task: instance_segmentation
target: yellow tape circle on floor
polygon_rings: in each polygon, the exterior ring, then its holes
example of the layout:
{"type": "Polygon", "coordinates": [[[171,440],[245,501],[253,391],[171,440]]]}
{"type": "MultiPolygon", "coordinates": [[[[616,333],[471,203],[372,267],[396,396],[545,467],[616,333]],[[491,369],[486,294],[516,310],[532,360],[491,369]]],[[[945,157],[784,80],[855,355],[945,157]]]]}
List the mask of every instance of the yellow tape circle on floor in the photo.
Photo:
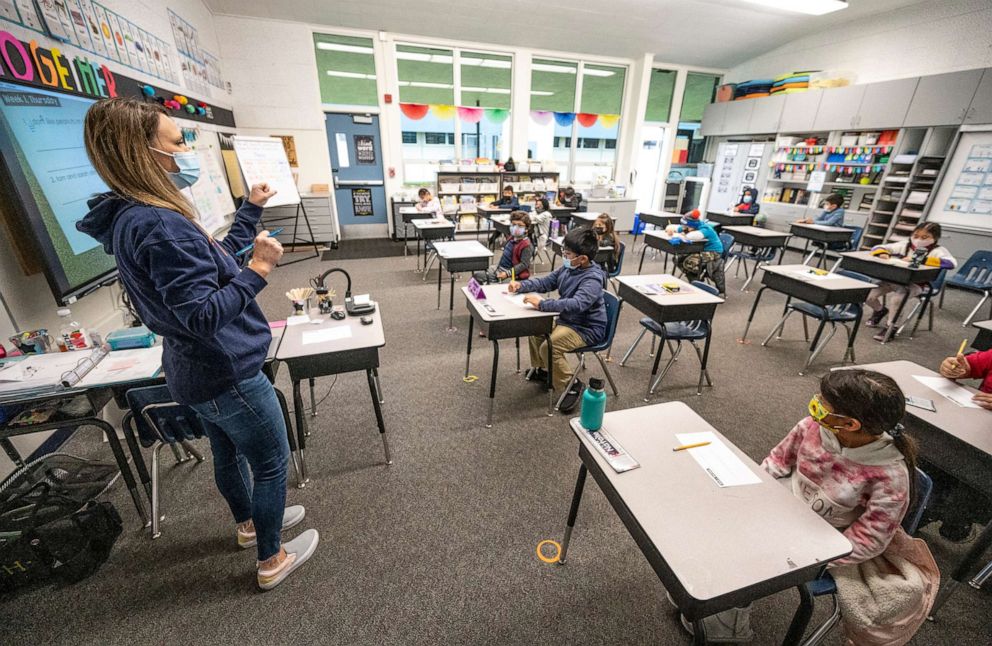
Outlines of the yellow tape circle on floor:
{"type": "Polygon", "coordinates": [[[558,561],[561,552],[561,548],[560,544],[553,540],[547,539],[538,543],[536,549],[537,558],[546,563],[554,563],[558,561]],[[549,544],[554,546],[556,550],[553,557],[546,557],[542,552],[542,547],[547,544],[549,544]]]}
{"type": "Polygon", "coordinates": [[[463,377],[463,382],[468,383],[473,383],[477,381],[478,377],[474,375],[468,375],[470,376],[463,377]]]}

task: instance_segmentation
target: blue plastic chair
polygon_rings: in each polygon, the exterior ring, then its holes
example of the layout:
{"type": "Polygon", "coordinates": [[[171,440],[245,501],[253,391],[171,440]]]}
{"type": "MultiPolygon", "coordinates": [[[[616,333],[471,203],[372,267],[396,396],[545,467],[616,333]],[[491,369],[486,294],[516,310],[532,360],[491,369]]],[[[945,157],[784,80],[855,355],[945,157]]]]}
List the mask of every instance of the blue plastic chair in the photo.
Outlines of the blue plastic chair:
{"type": "Polygon", "coordinates": [[[152,449],[151,481],[151,530],[153,539],[160,537],[159,522],[161,517],[159,501],[159,451],[168,444],[176,454],[177,461],[184,462],[183,449],[199,463],[205,459],[192,445],[190,441],[204,436],[205,430],[196,412],[186,406],[174,402],[166,385],[131,389],[125,394],[130,410],[122,422],[132,433],[136,428],[138,439],[144,447],[152,449]]]}
{"type": "MultiPolygon", "coordinates": [[[[823,623],[815,629],[808,639],[802,642],[802,646],[815,646],[821,643],[826,636],[836,625],[840,619],[840,610],[836,597],[837,590],[835,581],[828,572],[824,572],[820,577],[806,584],[807,589],[813,597],[831,595],[833,603],[833,610],[831,616],[823,623]]],[[[933,490],[933,483],[930,477],[917,467],[915,474],[915,497],[902,522],[902,528],[909,535],[915,534],[928,504],[933,490]]]]}
{"type": "Polygon", "coordinates": [[[607,316],[607,329],[604,341],[598,344],[576,349],[570,352],[578,355],[579,362],[576,370],[555,404],[555,410],[559,409],[565,397],[577,380],[579,371],[583,370],[585,366],[585,354],[590,353],[596,357],[612,389],[615,396],[619,397],[619,391],[609,370],[600,353],[610,349],[614,339],[623,302],[619,297],[604,291],[603,295],[605,303],[607,316]]]}
{"type": "MultiPolygon", "coordinates": [[[[855,362],[854,349],[850,342],[853,329],[848,327],[848,323],[854,324],[860,317],[864,304],[852,304],[832,305],[824,307],[799,300],[790,301],[782,318],[760,345],[767,346],[773,336],[780,340],[786,321],[795,312],[801,313],[805,340],[809,342],[809,333],[807,318],[812,318],[820,322],[814,336],[809,355],[799,374],[803,375],[813,361],[827,345],[836,333],[838,324],[844,329],[848,342],[842,362],[846,362],[849,354],[851,362],[855,362]],[[824,328],[828,322],[831,326],[830,332],[825,340],[819,341],[824,328]]],[[[868,276],[846,270],[838,270],[835,274],[866,282],[872,282],[868,276]]]]}
{"type": "MultiPolygon", "coordinates": [[[[726,265],[725,272],[736,261],[740,261],[734,277],[739,275],[740,266],[744,267],[746,281],[740,291],[745,291],[753,279],[758,273],[758,269],[761,264],[767,264],[773,261],[779,248],[771,247],[750,247],[729,251],[729,260],[726,265]],[[753,271],[749,274],[746,262],[750,260],[754,262],[753,271]]],[[[784,253],[784,247],[782,247],[780,252],[784,253]]]]}
{"type": "Polygon", "coordinates": [[[615,279],[621,274],[623,262],[625,254],[625,243],[621,241],[619,244],[619,251],[617,257],[616,265],[615,269],[607,274],[607,279],[613,287],[615,292],[617,292],[617,287],[615,279]]]}
{"type": "Polygon", "coordinates": [[[923,292],[917,297],[917,301],[913,308],[896,331],[896,335],[902,334],[904,328],[915,315],[916,319],[910,334],[910,339],[913,338],[925,313],[929,312],[928,327],[928,331],[933,331],[934,309],[933,300],[942,294],[947,272],[946,269],[940,271],[937,278],[924,286],[923,292]]]}
{"type": "MultiPolygon", "coordinates": [[[[986,250],[975,251],[954,276],[947,280],[946,287],[972,291],[982,294],[982,298],[962,323],[962,327],[967,327],[971,322],[985,302],[992,298],[992,251],[986,250]]],[[[943,291],[940,296],[939,306],[943,309],[943,291]]],[[[990,309],[990,318],[992,318],[992,309],[990,309]]]]}
{"type": "MultiPolygon", "coordinates": [[[[619,363],[622,368],[646,333],[653,333],[651,355],[654,356],[654,338],[660,339],[658,354],[655,358],[655,371],[666,342],[668,342],[672,356],[661,373],[652,383],[649,376],[649,385],[644,401],[648,401],[681,352],[683,341],[688,341],[694,349],[700,362],[700,372],[697,387],[697,395],[701,395],[704,378],[708,386],[712,387],[712,382],[707,370],[702,366],[702,353],[696,342],[705,340],[710,334],[710,321],[700,320],[659,323],[648,317],[644,317],[638,322],[644,328],[619,363]],[[671,349],[670,342],[676,342],[675,350],[671,349]]],[[[692,281],[693,286],[710,294],[719,295],[716,288],[702,281],[692,281]]]]}

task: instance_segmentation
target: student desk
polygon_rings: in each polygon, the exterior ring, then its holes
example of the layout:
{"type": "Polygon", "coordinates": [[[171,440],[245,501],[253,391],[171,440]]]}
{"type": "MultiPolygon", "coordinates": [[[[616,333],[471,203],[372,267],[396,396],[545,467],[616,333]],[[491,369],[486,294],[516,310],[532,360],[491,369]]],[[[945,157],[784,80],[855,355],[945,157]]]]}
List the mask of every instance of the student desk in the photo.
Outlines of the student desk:
{"type": "Polygon", "coordinates": [[[421,212],[415,207],[409,206],[407,207],[401,207],[399,210],[404,226],[404,256],[408,256],[408,238],[409,228],[414,220],[431,219],[435,216],[433,212],[421,212]]]}
{"type": "Polygon", "coordinates": [[[478,205],[476,208],[476,218],[477,222],[476,235],[477,240],[482,231],[480,216],[484,220],[489,220],[491,227],[492,225],[493,216],[498,215],[508,215],[513,212],[513,209],[505,207],[499,207],[488,205],[478,205]]]}
{"type": "MultiPolygon", "coordinates": [[[[597,219],[603,213],[599,212],[573,212],[571,216],[574,221],[576,226],[579,227],[592,226],[597,219]]],[[[610,217],[615,225],[616,218],[611,215],[610,217]]]]}
{"type": "Polygon", "coordinates": [[[790,231],[794,236],[805,240],[804,254],[808,251],[810,242],[820,243],[804,260],[802,264],[808,264],[819,251],[821,255],[820,266],[825,263],[827,246],[831,244],[843,244],[851,242],[854,231],[850,228],[802,223],[791,223],[790,231]]]}
{"type": "Polygon", "coordinates": [[[486,300],[477,300],[466,286],[462,288],[470,318],[468,327],[465,378],[469,378],[470,361],[474,331],[474,324],[477,320],[481,331],[493,344],[493,358],[489,394],[489,405],[487,417],[486,428],[492,428],[499,353],[499,340],[511,338],[515,339],[517,352],[517,372],[520,370],[519,343],[520,337],[540,336],[546,338],[548,349],[547,363],[548,367],[547,387],[549,395],[549,416],[553,415],[553,410],[555,397],[552,387],[552,352],[550,335],[557,313],[540,311],[529,307],[521,307],[504,296],[506,285],[487,285],[483,287],[486,300]],[[492,310],[487,309],[487,304],[492,310]]]}
{"type": "Polygon", "coordinates": [[[707,212],[706,219],[712,222],[725,226],[751,226],[754,221],[755,215],[735,213],[727,213],[707,212]]]}
{"type": "Polygon", "coordinates": [[[799,644],[813,612],[813,600],[805,585],[820,574],[827,563],[851,553],[852,547],[847,539],[682,402],[672,402],[605,413],[603,427],[641,467],[617,474],[600,454],[588,432],[573,418],[570,425],[579,442],[580,465],[558,561],[564,565],[588,471],[593,477],[681,612],[694,624],[694,644],[706,644],[702,618],[795,587],[801,598],[783,644],[799,644]],[[757,484],[720,488],[687,451],[672,451],[681,444],[676,433],[712,432],[761,480],[757,484]]]}
{"type": "Polygon", "coordinates": [[[668,257],[671,254],[677,256],[687,255],[702,252],[706,244],[706,240],[696,241],[683,241],[679,244],[673,245],[671,242],[671,236],[662,231],[644,231],[644,244],[642,247],[640,261],[637,274],[640,274],[642,270],[646,252],[648,248],[657,249],[665,254],[663,269],[667,269],[668,257]]]}
{"type": "Polygon", "coordinates": [[[491,216],[489,220],[492,228],[503,236],[510,237],[510,218],[509,214],[500,213],[491,216]]]}
{"type": "MultiPolygon", "coordinates": [[[[820,276],[808,265],[795,264],[791,265],[763,266],[762,285],[756,295],[740,342],[745,342],[753,318],[763,293],[768,288],[787,296],[782,320],[772,330],[761,344],[766,345],[774,334],[783,327],[790,302],[793,298],[826,308],[834,305],[863,304],[875,285],[863,281],[831,273],[820,276]]],[[[824,342],[817,346],[827,321],[821,321],[809,347],[810,354],[803,368],[804,372],[830,340],[835,332],[835,327],[824,342]]],[[[860,328],[863,313],[859,312],[849,335],[843,361],[847,360],[848,353],[854,362],[854,343],[860,328]]]]}
{"type": "MultiPolygon", "coordinates": [[[[906,395],[933,400],[936,413],[907,405],[905,422],[911,434],[919,444],[921,457],[987,497],[992,498],[992,431],[992,411],[959,406],[915,379],[914,376],[939,377],[939,373],[909,361],[903,360],[856,366],[863,369],[878,371],[894,379],[906,395]]],[[[938,596],[931,611],[933,616],[960,583],[966,581],[969,574],[992,543],[992,521],[984,529],[952,571],[951,580],[938,596]]],[[[977,392],[972,387],[967,390],[977,392]]]]}
{"type": "MultiPolygon", "coordinates": [[[[654,275],[622,276],[617,278],[618,296],[651,319],[659,323],[703,320],[712,322],[717,306],[723,303],[723,299],[695,287],[669,274],[656,274],[654,275]],[[649,294],[644,291],[655,291],[646,286],[672,282],[679,283],[680,289],[679,293],[649,294]]],[[[657,373],[666,340],[663,336],[660,340],[649,379],[645,402],[653,391],[652,385],[657,373]]],[[[704,377],[710,381],[706,370],[711,337],[711,327],[705,339],[703,352],[700,358],[701,367],[699,389],[704,377]]]]}
{"type": "MultiPolygon", "coordinates": [[[[417,271],[420,272],[420,240],[422,239],[426,242],[434,240],[440,240],[452,238],[455,232],[455,225],[450,221],[446,219],[439,220],[433,219],[416,219],[411,221],[417,232],[417,271]]],[[[425,272],[427,264],[427,254],[425,249],[425,272]]]]}
{"type": "Polygon", "coordinates": [[[379,349],[385,345],[381,306],[377,305],[371,326],[361,324],[359,318],[350,316],[342,320],[334,320],[327,316],[319,316],[320,324],[304,323],[286,327],[275,355],[275,359],[286,364],[292,383],[297,445],[296,449],[299,471],[305,483],[307,477],[307,470],[304,456],[306,437],[309,433],[304,413],[301,380],[365,370],[378,427],[383,442],[386,464],[392,464],[381,407],[383,396],[378,374],[379,360],[379,349]]]}
{"type": "Polygon", "coordinates": [[[558,220],[561,225],[568,227],[571,225],[572,215],[575,211],[575,207],[556,206],[552,205],[549,210],[553,219],[558,220]]]}
{"type": "MultiPolygon", "coordinates": [[[[610,244],[606,246],[600,246],[595,256],[594,261],[602,267],[605,273],[606,264],[613,253],[614,249],[610,244]]],[[[562,257],[563,253],[563,243],[564,237],[559,237],[555,238],[551,238],[550,242],[553,253],[551,270],[554,271],[556,263],[557,257],[562,257]]]]}
{"type": "MultiPolygon", "coordinates": [[[[890,282],[904,286],[916,283],[927,283],[936,279],[942,270],[938,267],[921,266],[917,268],[911,268],[907,262],[894,258],[882,259],[872,256],[869,251],[841,252],[840,268],[846,269],[863,274],[877,280],[890,282]]],[[[883,344],[893,336],[899,324],[899,319],[909,298],[905,298],[900,304],[893,317],[893,325],[887,329],[883,344]]]]}
{"type": "Polygon", "coordinates": [[[449,272],[451,288],[449,302],[449,331],[454,331],[453,322],[453,295],[455,280],[455,274],[461,272],[484,271],[488,268],[492,260],[493,252],[488,248],[477,241],[457,241],[453,242],[437,242],[433,244],[439,259],[437,308],[440,309],[442,268],[449,272]]]}
{"type": "Polygon", "coordinates": [[[978,329],[978,333],[971,345],[971,347],[979,351],[983,351],[992,348],[992,319],[985,321],[975,322],[971,325],[978,329]]]}
{"type": "MultiPolygon", "coordinates": [[[[639,222],[644,225],[651,224],[664,230],[667,226],[674,224],[679,224],[682,218],[679,214],[665,211],[646,210],[638,212],[639,222]]],[[[639,230],[635,230],[631,247],[633,249],[637,242],[637,239],[640,234],[639,230]]]]}

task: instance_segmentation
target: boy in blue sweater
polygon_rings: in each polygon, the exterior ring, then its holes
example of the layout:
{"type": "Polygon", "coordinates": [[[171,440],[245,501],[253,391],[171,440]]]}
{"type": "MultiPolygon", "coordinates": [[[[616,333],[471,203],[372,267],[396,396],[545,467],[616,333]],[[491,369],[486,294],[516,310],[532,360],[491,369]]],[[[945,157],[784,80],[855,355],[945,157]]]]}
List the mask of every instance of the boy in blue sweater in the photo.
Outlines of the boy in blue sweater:
{"type": "Polygon", "coordinates": [[[520,206],[519,201],[512,186],[507,185],[502,188],[502,197],[493,203],[493,206],[504,208],[508,208],[514,210],[518,210],[520,206]]]}
{"type": "MultiPolygon", "coordinates": [[[[605,339],[607,328],[607,316],[603,293],[605,278],[603,271],[593,260],[598,250],[598,241],[595,233],[588,226],[568,232],[563,241],[563,265],[545,277],[509,283],[508,292],[527,294],[523,301],[541,311],[561,313],[551,334],[554,389],[560,394],[575,373],[564,355],[578,348],[598,344],[605,339]],[[532,292],[546,293],[558,290],[558,298],[541,298],[532,292]]],[[[547,379],[547,343],[543,337],[532,337],[529,342],[532,367],[527,380],[545,383],[547,379]]],[[[585,387],[581,380],[577,380],[558,409],[567,414],[573,410],[585,387]]]]}
{"type": "Polygon", "coordinates": [[[724,247],[719,235],[708,221],[703,220],[698,208],[683,216],[680,225],[670,225],[667,229],[671,236],[671,244],[679,244],[683,241],[693,241],[706,240],[703,252],[683,256],[679,267],[690,281],[700,280],[704,272],[712,279],[721,297],[725,297],[725,278],[723,257],[724,247]]]}
{"type": "Polygon", "coordinates": [[[800,223],[813,224],[836,227],[844,227],[845,211],[842,207],[843,199],[841,195],[834,193],[825,198],[823,204],[823,211],[814,219],[807,218],[799,221],[800,223]]]}

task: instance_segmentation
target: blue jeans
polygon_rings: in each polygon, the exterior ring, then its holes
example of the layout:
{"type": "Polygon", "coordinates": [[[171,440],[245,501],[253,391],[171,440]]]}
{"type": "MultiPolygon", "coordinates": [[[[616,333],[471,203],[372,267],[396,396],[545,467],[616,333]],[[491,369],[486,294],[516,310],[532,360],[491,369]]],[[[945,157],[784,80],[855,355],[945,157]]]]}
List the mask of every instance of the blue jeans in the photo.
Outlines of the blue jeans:
{"type": "Polygon", "coordinates": [[[254,376],[239,383],[213,399],[191,406],[203,422],[212,448],[216,485],[226,500],[237,524],[253,520],[257,538],[258,560],[263,561],[275,555],[280,549],[282,524],[285,505],[289,445],[284,418],[272,385],[260,371],[254,376]]]}

